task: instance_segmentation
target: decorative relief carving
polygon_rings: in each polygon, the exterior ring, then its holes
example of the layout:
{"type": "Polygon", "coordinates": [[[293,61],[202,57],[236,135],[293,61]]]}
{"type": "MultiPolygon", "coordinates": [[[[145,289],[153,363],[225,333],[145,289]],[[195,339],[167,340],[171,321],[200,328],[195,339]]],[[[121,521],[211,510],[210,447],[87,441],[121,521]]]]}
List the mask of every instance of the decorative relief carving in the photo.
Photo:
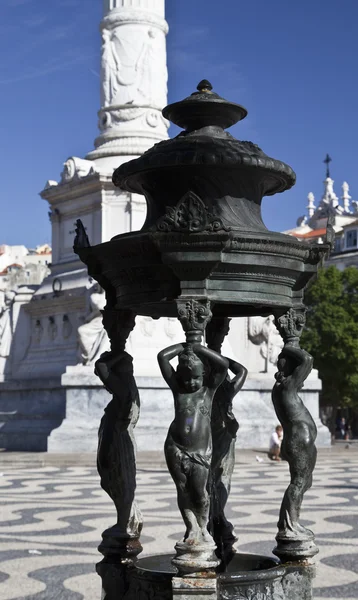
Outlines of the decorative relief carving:
{"type": "Polygon", "coordinates": [[[249,587],[245,590],[241,585],[231,585],[221,591],[221,598],[224,600],[231,600],[233,597],[236,600],[285,600],[281,584],[274,583],[270,586],[263,584],[249,587]]]}
{"type": "Polygon", "coordinates": [[[106,332],[102,324],[102,314],[106,301],[103,291],[98,284],[94,284],[90,290],[89,303],[89,310],[85,319],[85,323],[78,328],[78,340],[81,356],[81,361],[83,365],[93,364],[105,350],[108,350],[109,342],[106,332]]]}
{"type": "Polygon", "coordinates": [[[170,339],[174,339],[176,336],[177,331],[176,327],[177,319],[175,318],[167,318],[164,323],[164,327],[165,333],[170,339]]]}
{"type": "Polygon", "coordinates": [[[35,344],[40,344],[43,334],[44,329],[41,323],[41,321],[42,320],[38,319],[35,321],[34,330],[34,340],[35,344]]]}
{"type": "Polygon", "coordinates": [[[156,225],[156,229],[163,232],[167,232],[174,231],[196,233],[207,231],[215,232],[226,229],[219,218],[210,213],[203,201],[195,193],[190,191],[179,201],[175,208],[171,207],[166,207],[166,215],[159,220],[156,225]]]}
{"type": "Polygon", "coordinates": [[[51,315],[48,319],[48,324],[47,329],[48,337],[50,341],[54,341],[56,339],[58,332],[58,327],[55,318],[51,315]]]}
{"type": "Polygon", "coordinates": [[[277,360],[283,346],[283,342],[274,322],[274,316],[270,315],[269,317],[248,317],[248,339],[255,345],[260,346],[260,354],[265,360],[265,368],[264,372],[269,372],[270,366],[274,367],[277,363],[277,360]]]}
{"type": "Polygon", "coordinates": [[[66,315],[63,316],[62,329],[62,335],[64,339],[68,339],[71,335],[73,328],[70,320],[68,316],[66,315]]]}
{"type": "Polygon", "coordinates": [[[277,241],[258,239],[254,240],[250,239],[250,240],[240,238],[236,238],[231,241],[229,249],[230,252],[241,251],[256,253],[273,254],[278,254],[281,249],[281,251],[283,256],[293,256],[299,259],[308,259],[310,252],[310,248],[303,248],[301,242],[295,243],[283,243],[277,241]]]}
{"type": "Polygon", "coordinates": [[[152,337],[154,333],[155,328],[155,324],[153,319],[150,317],[141,317],[140,320],[140,329],[144,336],[148,337],[152,337]]]}
{"type": "Polygon", "coordinates": [[[61,183],[66,183],[72,180],[77,180],[85,177],[92,174],[96,173],[95,167],[93,162],[88,160],[82,159],[75,157],[70,157],[64,164],[64,168],[61,174],[61,183]]]}
{"type": "Polygon", "coordinates": [[[305,325],[306,319],[306,308],[298,309],[291,308],[284,314],[276,318],[276,324],[277,328],[285,343],[285,344],[289,342],[294,343],[298,343],[305,325]]]}
{"type": "Polygon", "coordinates": [[[146,112],[146,121],[149,126],[153,128],[156,128],[160,123],[162,119],[160,111],[150,110],[146,112]]]}
{"type": "Polygon", "coordinates": [[[195,341],[200,341],[205,331],[205,329],[212,316],[212,313],[210,309],[210,301],[205,299],[201,300],[187,299],[177,299],[178,317],[186,334],[188,342],[192,341],[191,337],[195,338],[195,341]]]}
{"type": "Polygon", "coordinates": [[[129,119],[138,118],[143,111],[137,106],[156,106],[160,108],[166,104],[167,76],[167,70],[163,59],[165,55],[164,38],[161,32],[153,27],[144,28],[130,22],[127,27],[102,28],[102,51],[101,74],[102,80],[102,107],[115,106],[128,107],[131,111],[129,119]]]}

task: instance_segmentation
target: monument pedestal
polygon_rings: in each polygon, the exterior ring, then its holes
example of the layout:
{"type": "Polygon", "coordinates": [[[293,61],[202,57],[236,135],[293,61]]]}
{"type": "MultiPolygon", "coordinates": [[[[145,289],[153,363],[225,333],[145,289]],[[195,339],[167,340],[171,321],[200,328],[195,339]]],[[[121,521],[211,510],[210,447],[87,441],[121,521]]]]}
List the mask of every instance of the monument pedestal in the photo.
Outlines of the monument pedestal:
{"type": "MultiPolygon", "coordinates": [[[[0,382],[1,414],[0,447],[15,451],[48,451],[53,453],[96,452],[98,428],[106,406],[111,398],[93,371],[93,367],[76,366],[67,368],[66,373],[60,378],[0,382]]],[[[269,439],[277,424],[277,419],[272,405],[271,394],[274,379],[272,373],[249,376],[242,391],[234,401],[234,412],[240,425],[237,437],[237,448],[253,448],[253,442],[256,450],[268,450],[269,439]]],[[[135,430],[138,451],[149,449],[162,452],[168,427],[173,418],[174,410],[170,391],[161,377],[136,377],[141,400],[141,415],[135,430]]],[[[320,422],[318,396],[321,383],[313,371],[300,395],[317,424],[317,447],[329,447],[331,443],[330,431],[320,422]]]]}
{"type": "MultiPolygon", "coordinates": [[[[59,427],[53,430],[48,441],[48,451],[54,453],[97,452],[97,433],[104,410],[111,397],[94,373],[93,366],[68,367],[61,379],[61,389],[63,397],[63,420],[59,427]]],[[[274,382],[273,372],[264,374],[255,374],[247,379],[243,389],[234,400],[234,412],[240,426],[237,436],[236,448],[251,449],[268,450],[270,437],[278,422],[271,400],[271,393],[274,382]]],[[[149,377],[137,376],[136,380],[141,400],[141,408],[140,417],[135,430],[135,435],[138,451],[144,451],[149,448],[154,451],[163,451],[168,428],[174,415],[171,393],[163,379],[157,376],[149,377]]],[[[331,443],[330,431],[322,424],[319,418],[318,394],[321,386],[321,382],[314,371],[306,382],[301,394],[302,399],[315,420],[318,432],[317,439],[317,447],[329,447],[331,443]]]]}
{"type": "Polygon", "coordinates": [[[43,452],[47,450],[48,437],[53,429],[60,425],[65,415],[65,406],[66,402],[65,393],[58,378],[48,378],[47,380],[39,379],[16,381],[5,381],[0,383],[0,447],[8,451],[43,452]]]}
{"type": "Polygon", "coordinates": [[[80,366],[68,367],[61,379],[61,384],[65,393],[65,417],[59,427],[51,432],[48,442],[48,451],[52,453],[76,453],[86,452],[96,453],[98,443],[98,428],[105,408],[111,399],[110,395],[105,389],[93,372],[93,367],[80,366]]]}
{"type": "MultiPolygon", "coordinates": [[[[97,452],[98,430],[105,408],[111,399],[111,395],[107,392],[98,378],[94,374],[93,366],[81,366],[68,367],[61,379],[61,384],[65,399],[64,418],[59,427],[51,432],[48,441],[48,451],[52,453],[66,453],[97,452]]],[[[173,417],[173,404],[171,400],[170,393],[164,381],[158,377],[136,377],[141,400],[141,415],[135,433],[138,451],[149,449],[163,451],[164,443],[167,433],[168,426],[173,417]]]]}
{"type": "MultiPolygon", "coordinates": [[[[272,402],[272,390],[274,383],[274,371],[266,373],[249,374],[242,390],[234,400],[234,412],[240,426],[237,436],[236,448],[254,448],[259,450],[268,449],[270,437],[278,423],[272,402]]],[[[317,447],[329,447],[331,443],[331,435],[327,427],[322,424],[319,415],[319,392],[322,386],[321,380],[317,377],[317,373],[315,369],[307,379],[300,395],[305,405],[310,412],[317,426],[317,436],[316,443],[317,447]]]]}

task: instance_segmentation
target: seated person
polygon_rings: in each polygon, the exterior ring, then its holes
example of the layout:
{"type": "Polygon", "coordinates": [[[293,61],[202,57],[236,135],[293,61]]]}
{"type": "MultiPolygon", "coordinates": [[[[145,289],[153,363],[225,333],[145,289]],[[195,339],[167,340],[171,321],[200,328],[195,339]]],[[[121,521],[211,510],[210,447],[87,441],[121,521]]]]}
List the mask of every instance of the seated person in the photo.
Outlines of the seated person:
{"type": "Polygon", "coordinates": [[[272,434],[270,440],[270,445],[268,455],[269,458],[273,460],[280,461],[281,444],[283,439],[283,429],[281,425],[277,425],[275,430],[272,434]]]}

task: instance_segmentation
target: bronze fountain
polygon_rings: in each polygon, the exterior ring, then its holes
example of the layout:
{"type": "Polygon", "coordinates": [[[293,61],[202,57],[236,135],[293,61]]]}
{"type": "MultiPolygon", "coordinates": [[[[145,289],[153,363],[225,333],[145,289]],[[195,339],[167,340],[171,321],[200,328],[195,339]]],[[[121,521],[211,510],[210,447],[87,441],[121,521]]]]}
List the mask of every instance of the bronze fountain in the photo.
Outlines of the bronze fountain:
{"type": "Polygon", "coordinates": [[[287,164],[267,156],[255,143],[237,140],[225,130],[247,116],[245,108],[217,96],[208,80],[201,81],[196,92],[184,100],[165,107],[163,115],[184,130],[176,137],[159,143],[138,158],[120,166],[113,174],[113,183],[123,190],[145,195],[148,215],[142,230],[119,235],[106,243],[91,247],[82,223],[78,221],[74,249],[88,268],[88,272],[105,290],[107,302],[102,321],[111,342],[111,351],[101,356],[95,371],[113,397],[102,420],[99,435],[98,467],[102,486],[114,501],[118,516],[116,525],[105,531],[99,549],[105,557],[97,567],[103,582],[103,598],[109,600],[192,598],[299,600],[312,598],[311,586],[314,570],[311,558],[318,552],[313,533],[298,522],[304,493],[311,486],[316,457],[314,422],[298,394],[312,367],[312,357],[300,347],[300,337],[305,323],[304,290],[332,246],[332,230],[329,226],[326,244],[311,245],[266,229],[261,216],[261,198],[287,190],[295,184],[295,174],[287,164]],[[282,453],[289,464],[291,479],[282,501],[274,552],[278,559],[239,553],[234,546],[237,540],[232,524],[225,518],[225,506],[228,500],[238,424],[232,411],[232,401],[243,385],[247,374],[245,367],[220,352],[233,317],[273,315],[284,343],[272,396],[275,409],[284,430],[282,453]],[[166,460],[177,489],[179,507],[185,526],[184,538],[176,543],[174,555],[139,558],[142,518],[135,499],[136,480],[134,428],[139,416],[139,397],[133,374],[132,358],[125,350],[126,341],[135,324],[135,316],[179,317],[186,339],[160,352],[157,358],[164,378],[173,393],[175,413],[165,445],[166,460]],[[177,369],[170,364],[177,357],[177,369]]]}

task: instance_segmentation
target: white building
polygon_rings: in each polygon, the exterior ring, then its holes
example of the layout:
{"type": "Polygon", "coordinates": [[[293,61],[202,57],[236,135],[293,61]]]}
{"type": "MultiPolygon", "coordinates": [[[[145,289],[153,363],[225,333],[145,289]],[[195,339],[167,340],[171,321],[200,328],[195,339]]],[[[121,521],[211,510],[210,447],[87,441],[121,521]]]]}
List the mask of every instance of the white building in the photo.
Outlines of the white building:
{"type": "Polygon", "coordinates": [[[39,286],[45,278],[50,272],[49,268],[51,264],[52,258],[51,247],[47,244],[37,247],[34,250],[28,249],[23,245],[17,246],[10,246],[5,244],[0,246],[0,291],[17,289],[20,285],[32,285],[39,286]]]}
{"type": "MultiPolygon", "coordinates": [[[[350,188],[347,182],[342,183],[342,194],[340,200],[334,190],[334,182],[327,167],[326,179],[324,181],[324,191],[320,201],[316,207],[315,198],[311,191],[308,195],[307,213],[298,219],[296,227],[285,232],[301,240],[313,243],[323,243],[327,232],[327,223],[329,217],[335,232],[335,241],[334,248],[329,259],[325,262],[326,266],[334,265],[341,270],[349,266],[358,266],[358,202],[353,200],[349,193],[350,188]]],[[[325,162],[330,163],[328,155],[325,162]]]]}

